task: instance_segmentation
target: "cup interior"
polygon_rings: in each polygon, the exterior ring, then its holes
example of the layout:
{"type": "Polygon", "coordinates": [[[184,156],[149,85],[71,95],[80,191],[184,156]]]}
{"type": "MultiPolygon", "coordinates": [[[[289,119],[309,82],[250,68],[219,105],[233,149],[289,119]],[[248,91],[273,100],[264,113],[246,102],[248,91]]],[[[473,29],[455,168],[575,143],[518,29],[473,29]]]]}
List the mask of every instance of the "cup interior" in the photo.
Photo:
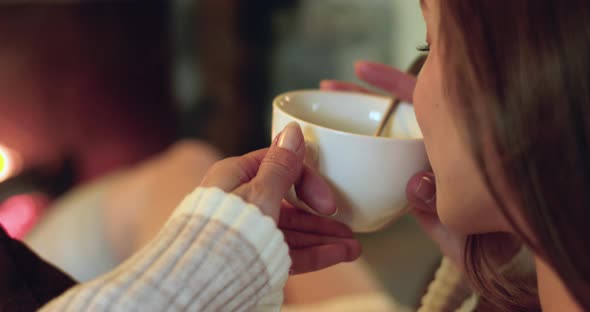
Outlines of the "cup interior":
{"type": "MultiPolygon", "coordinates": [[[[283,111],[294,118],[307,123],[337,131],[366,136],[372,136],[379,125],[390,103],[390,98],[382,96],[349,92],[311,90],[307,91],[297,91],[284,94],[276,98],[275,107],[283,111]]],[[[407,103],[400,103],[383,131],[383,137],[402,139],[418,139],[422,137],[414,115],[413,106],[407,103]]]]}

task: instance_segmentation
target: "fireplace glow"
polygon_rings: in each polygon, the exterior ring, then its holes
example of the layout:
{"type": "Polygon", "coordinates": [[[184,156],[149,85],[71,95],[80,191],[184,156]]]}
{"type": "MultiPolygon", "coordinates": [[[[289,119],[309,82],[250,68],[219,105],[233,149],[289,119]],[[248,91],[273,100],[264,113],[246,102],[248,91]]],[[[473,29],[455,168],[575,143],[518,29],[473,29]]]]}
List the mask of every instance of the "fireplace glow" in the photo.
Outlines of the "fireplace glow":
{"type": "Polygon", "coordinates": [[[0,183],[16,173],[20,170],[20,159],[17,154],[12,150],[0,144],[0,183]]]}

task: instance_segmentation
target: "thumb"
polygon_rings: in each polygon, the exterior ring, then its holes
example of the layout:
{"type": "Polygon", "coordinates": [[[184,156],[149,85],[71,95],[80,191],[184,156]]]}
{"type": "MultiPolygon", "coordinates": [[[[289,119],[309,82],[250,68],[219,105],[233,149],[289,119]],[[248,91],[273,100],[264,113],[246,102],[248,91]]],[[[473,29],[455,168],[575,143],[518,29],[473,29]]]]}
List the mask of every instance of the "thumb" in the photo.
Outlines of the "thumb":
{"type": "Polygon", "coordinates": [[[295,122],[291,122],[285,128],[274,140],[269,150],[262,161],[257,174],[251,182],[244,186],[247,194],[245,195],[251,203],[256,205],[262,210],[272,216],[278,216],[279,209],[282,199],[301,174],[305,152],[304,138],[300,126],[295,122]]]}

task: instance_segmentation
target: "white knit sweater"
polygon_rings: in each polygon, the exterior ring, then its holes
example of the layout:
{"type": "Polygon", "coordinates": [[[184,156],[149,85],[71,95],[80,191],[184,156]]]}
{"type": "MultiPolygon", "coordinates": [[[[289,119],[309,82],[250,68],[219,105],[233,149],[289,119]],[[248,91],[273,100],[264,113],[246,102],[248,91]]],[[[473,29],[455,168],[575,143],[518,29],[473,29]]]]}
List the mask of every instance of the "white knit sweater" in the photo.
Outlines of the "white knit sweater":
{"type": "Polygon", "coordinates": [[[283,289],[291,263],[284,237],[270,218],[261,214],[258,208],[235,196],[214,188],[198,188],[184,199],[155,239],[134,256],[109,273],[89,282],[78,285],[45,306],[41,311],[278,311],[283,301],[283,289]]]}

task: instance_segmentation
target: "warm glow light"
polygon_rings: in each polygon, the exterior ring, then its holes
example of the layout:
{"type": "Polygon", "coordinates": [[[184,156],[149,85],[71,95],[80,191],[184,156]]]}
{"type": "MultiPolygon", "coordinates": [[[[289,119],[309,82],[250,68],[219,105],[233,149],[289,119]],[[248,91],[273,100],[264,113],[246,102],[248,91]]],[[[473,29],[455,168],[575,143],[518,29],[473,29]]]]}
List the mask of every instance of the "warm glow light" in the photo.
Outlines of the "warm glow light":
{"type": "Polygon", "coordinates": [[[0,145],[0,182],[10,177],[20,170],[20,159],[16,153],[10,149],[4,146],[0,145]]]}
{"type": "Polygon", "coordinates": [[[0,222],[8,234],[12,237],[19,239],[23,238],[32,228],[37,222],[43,211],[48,205],[48,201],[47,197],[41,194],[31,193],[33,194],[23,194],[10,197],[0,204],[0,222]]]}

